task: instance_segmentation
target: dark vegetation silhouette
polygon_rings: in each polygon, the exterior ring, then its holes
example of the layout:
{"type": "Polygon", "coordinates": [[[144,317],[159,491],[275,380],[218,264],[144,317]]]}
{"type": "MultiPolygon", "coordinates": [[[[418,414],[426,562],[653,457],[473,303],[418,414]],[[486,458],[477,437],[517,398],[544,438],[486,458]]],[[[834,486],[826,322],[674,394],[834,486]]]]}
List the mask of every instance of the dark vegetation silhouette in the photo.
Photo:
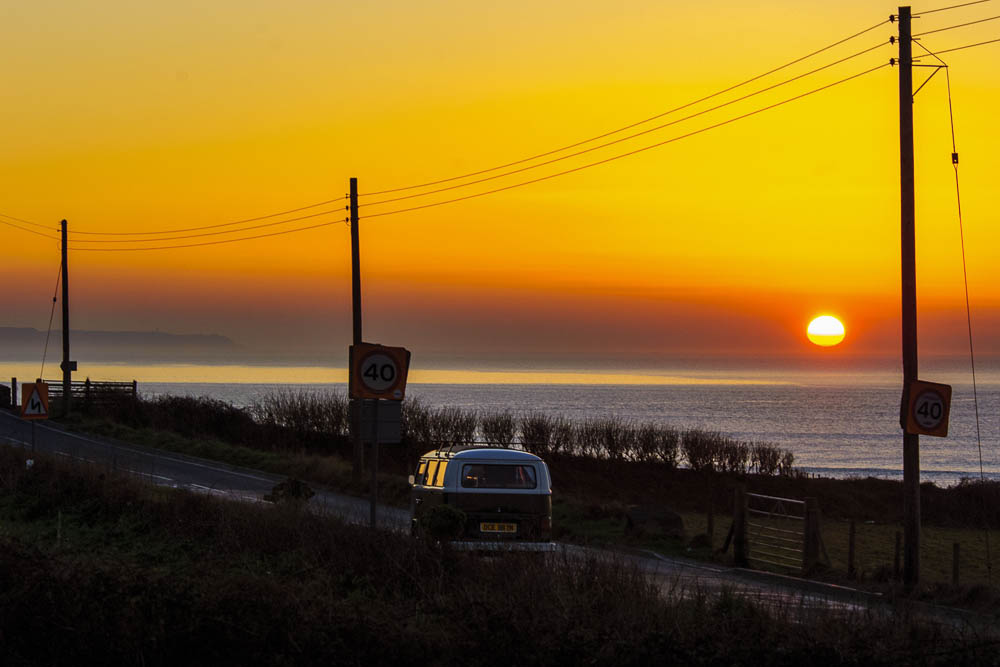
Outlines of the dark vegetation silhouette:
{"type": "MultiPolygon", "coordinates": [[[[381,447],[380,469],[398,481],[387,489],[386,500],[406,504],[406,486],[397,479],[412,472],[420,455],[434,448],[479,441],[485,446],[522,446],[548,460],[559,495],[577,496],[595,506],[664,504],[679,510],[706,511],[708,502],[720,513],[731,509],[734,488],[738,482],[749,481],[756,493],[796,498],[817,497],[825,517],[889,522],[901,519],[900,485],[897,481],[869,478],[834,479],[808,476],[795,469],[793,453],[766,442],[747,442],[715,432],[603,417],[576,422],[538,412],[519,415],[508,412],[474,412],[451,407],[434,408],[407,399],[403,412],[403,443],[381,447]]],[[[190,438],[208,438],[265,452],[329,456],[350,460],[351,448],[348,436],[348,404],[344,394],[277,390],[242,408],[215,399],[168,396],[124,401],[101,408],[100,417],[135,428],[171,431],[190,438]]],[[[921,485],[922,512],[925,523],[962,527],[1000,527],[1000,483],[968,479],[951,488],[940,488],[929,482],[921,485]]]]}
{"type": "Polygon", "coordinates": [[[546,664],[643,665],[656,663],[785,665],[810,664],[994,664],[996,643],[967,626],[922,623],[909,615],[878,609],[815,609],[795,601],[680,588],[676,581],[651,579],[624,562],[557,558],[546,560],[513,555],[481,558],[453,551],[434,542],[350,525],[302,511],[299,505],[254,505],[153,486],[87,464],[39,455],[28,468],[25,451],[0,446],[0,624],[5,665],[52,664],[320,664],[481,665],[546,664]]]}

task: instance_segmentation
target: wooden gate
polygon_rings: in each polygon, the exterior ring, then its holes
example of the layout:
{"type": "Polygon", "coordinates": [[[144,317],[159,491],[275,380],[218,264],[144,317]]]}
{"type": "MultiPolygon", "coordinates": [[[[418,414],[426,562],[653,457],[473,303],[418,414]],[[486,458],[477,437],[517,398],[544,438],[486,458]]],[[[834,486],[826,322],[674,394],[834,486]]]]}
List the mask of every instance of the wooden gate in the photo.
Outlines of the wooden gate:
{"type": "MultiPolygon", "coordinates": [[[[791,570],[798,570],[805,575],[812,573],[821,562],[821,553],[828,566],[829,560],[825,555],[820,528],[820,512],[815,497],[802,500],[750,493],[741,485],[736,491],[733,522],[730,535],[734,548],[735,561],[739,565],[757,564],[791,570]]],[[[727,537],[726,548],[731,540],[727,537]]]]}

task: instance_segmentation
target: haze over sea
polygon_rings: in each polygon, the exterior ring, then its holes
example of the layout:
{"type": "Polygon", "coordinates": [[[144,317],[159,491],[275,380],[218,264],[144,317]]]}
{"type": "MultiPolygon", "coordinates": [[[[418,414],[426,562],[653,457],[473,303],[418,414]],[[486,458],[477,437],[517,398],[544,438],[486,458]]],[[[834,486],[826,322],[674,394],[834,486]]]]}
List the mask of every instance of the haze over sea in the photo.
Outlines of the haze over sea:
{"type": "MultiPolygon", "coordinates": [[[[812,371],[741,368],[647,370],[629,373],[610,370],[571,371],[515,370],[413,370],[410,374],[406,400],[418,400],[429,406],[451,406],[480,411],[508,410],[520,414],[536,411],[575,420],[611,416],[633,421],[718,431],[742,439],[773,442],[794,452],[796,467],[807,473],[831,477],[872,476],[895,479],[902,477],[902,439],[898,421],[900,375],[892,370],[812,371]]],[[[142,396],[171,395],[206,396],[244,406],[271,391],[346,392],[346,370],[312,366],[164,365],[88,364],[87,373],[92,379],[137,379],[142,396]]],[[[971,374],[950,363],[949,368],[923,373],[921,377],[954,385],[948,438],[921,437],[921,479],[943,486],[955,484],[963,478],[979,478],[980,464],[971,374]]],[[[977,375],[983,470],[988,478],[1000,480],[1000,456],[997,445],[1000,433],[1000,374],[991,365],[977,375]]],[[[12,374],[26,380],[37,374],[37,364],[4,364],[12,374]]]]}

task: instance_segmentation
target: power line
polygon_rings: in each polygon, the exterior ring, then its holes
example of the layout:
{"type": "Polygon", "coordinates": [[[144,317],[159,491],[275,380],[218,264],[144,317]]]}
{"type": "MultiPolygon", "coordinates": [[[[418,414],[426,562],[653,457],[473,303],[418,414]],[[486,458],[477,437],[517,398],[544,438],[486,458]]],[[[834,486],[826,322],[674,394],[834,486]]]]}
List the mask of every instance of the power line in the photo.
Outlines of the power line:
{"type": "Polygon", "coordinates": [[[929,10],[911,15],[914,17],[922,16],[928,14],[944,11],[990,2],[992,0],[976,0],[976,1],[929,10]]]}
{"type": "Polygon", "coordinates": [[[144,239],[116,239],[112,240],[104,239],[95,240],[73,239],[73,243],[106,244],[111,243],[115,244],[128,243],[150,243],[220,235],[241,233],[257,229],[271,227],[340,212],[339,209],[334,209],[274,222],[237,229],[168,237],[144,239]]]}
{"type": "MultiPolygon", "coordinates": [[[[301,207],[267,215],[250,218],[212,225],[188,228],[141,232],[108,232],[86,231],[74,231],[75,234],[119,236],[156,235],[205,230],[259,221],[298,212],[321,206],[345,199],[347,197],[339,197],[301,207]]],[[[163,239],[150,239],[154,240],[165,240],[163,239]]]]}
{"type": "Polygon", "coordinates": [[[248,237],[179,245],[127,248],[88,248],[72,247],[73,251],[112,252],[126,252],[160,250],[216,245],[239,242],[294,233],[338,224],[346,224],[348,220],[335,220],[294,229],[256,235],[248,237]]]}
{"type": "Polygon", "coordinates": [[[535,164],[479,179],[424,192],[401,196],[369,203],[362,206],[372,206],[426,196],[456,189],[466,187],[520,173],[579,156],[639,137],[721,109],[793,82],[888,45],[890,42],[883,42],[841,59],[756,91],[672,121],[617,139],[535,164]]]}
{"type": "Polygon", "coordinates": [[[366,219],[398,214],[467,200],[500,192],[536,183],[601,165],[656,148],[721,127],[822,91],[890,66],[888,62],[878,66],[779,102],[765,106],[739,116],[653,144],[570,169],[491,190],[442,201],[392,211],[377,213],[360,217],[366,219]]]}
{"type": "MultiPolygon", "coordinates": [[[[53,240],[61,240],[57,237],[53,236],[47,234],[23,227],[17,224],[9,222],[4,220],[0,220],[0,224],[3,224],[20,230],[47,238],[53,240]]],[[[9,215],[4,217],[10,217],[9,215]]]]}
{"type": "MultiPolygon", "coordinates": [[[[960,190],[958,157],[950,80],[950,70],[945,65],[949,111],[949,116],[952,144],[952,162],[953,166],[956,192],[957,214],[960,236],[965,302],[967,314],[967,323],[975,412],[977,441],[980,471],[980,480],[985,481],[983,463],[977,383],[976,376],[970,301],[967,272],[967,263],[964,239],[964,226],[961,203],[960,190]]],[[[988,582],[991,580],[992,569],[989,528],[987,523],[985,528],[988,582]]]]}
{"type": "Polygon", "coordinates": [[[574,143],[490,168],[429,182],[360,194],[361,197],[392,193],[432,186],[476,176],[521,164],[581,146],[636,127],[716,97],[741,87],[782,70],[874,30],[888,22],[884,20],[876,24],[770,70],[708,95],[636,122],[574,143]]]}
{"type": "Polygon", "coordinates": [[[1000,15],[987,18],[937,29],[915,34],[911,37],[918,37],[945,31],[956,29],[990,21],[1000,19],[1000,15]]]}
{"type": "Polygon", "coordinates": [[[45,229],[54,229],[49,225],[47,225],[27,220],[6,214],[0,213],[0,217],[4,218],[25,224],[45,229]]]}
{"type": "MultiPolygon", "coordinates": [[[[374,214],[363,217],[368,218],[379,217],[447,204],[487,195],[558,177],[617,160],[690,137],[744,119],[847,82],[886,67],[888,62],[878,66],[784,100],[697,130],[654,144],[571,169],[485,192],[477,193],[463,197],[400,210],[374,214]]],[[[174,249],[226,244],[289,234],[349,222],[345,219],[325,222],[293,229],[238,238],[189,244],[127,248],[89,248],[73,247],[74,251],[109,252],[127,252],[174,249]]]]}
{"type": "MultiPolygon", "coordinates": [[[[967,271],[967,259],[964,240],[964,224],[962,211],[959,172],[959,158],[957,147],[952,97],[950,82],[950,67],[936,53],[914,40],[918,46],[942,64],[935,72],[944,69],[946,77],[946,87],[948,99],[949,120],[952,146],[952,161],[956,193],[957,217],[960,239],[964,292],[967,320],[967,325],[973,393],[976,431],[981,483],[985,481],[980,424],[980,418],[972,323],[967,271]]],[[[987,562],[987,571],[988,581],[992,580],[992,566],[989,527],[987,523],[984,528],[987,562]]]]}
{"type": "Polygon", "coordinates": [[[943,54],[957,51],[980,46],[993,43],[1000,42],[1000,38],[986,41],[962,46],[943,50],[940,50],[935,53],[939,54],[943,54]]]}

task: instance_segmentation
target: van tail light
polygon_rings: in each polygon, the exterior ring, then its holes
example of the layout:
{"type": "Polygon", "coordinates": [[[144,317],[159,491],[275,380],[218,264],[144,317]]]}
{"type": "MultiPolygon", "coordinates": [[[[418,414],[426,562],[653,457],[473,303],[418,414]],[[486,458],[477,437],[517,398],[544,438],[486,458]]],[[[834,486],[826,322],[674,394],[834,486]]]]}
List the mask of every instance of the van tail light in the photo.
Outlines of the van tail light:
{"type": "Polygon", "coordinates": [[[547,516],[542,519],[541,523],[541,527],[542,531],[546,534],[550,533],[552,529],[552,521],[551,516],[547,516]]]}

